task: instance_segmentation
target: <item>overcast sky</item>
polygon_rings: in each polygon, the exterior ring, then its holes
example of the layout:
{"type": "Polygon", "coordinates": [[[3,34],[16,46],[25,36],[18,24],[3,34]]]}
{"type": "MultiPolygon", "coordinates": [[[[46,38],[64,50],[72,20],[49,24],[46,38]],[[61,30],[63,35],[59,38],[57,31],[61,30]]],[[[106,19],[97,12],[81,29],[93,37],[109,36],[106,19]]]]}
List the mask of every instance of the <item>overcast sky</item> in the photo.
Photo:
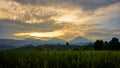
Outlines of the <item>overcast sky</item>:
{"type": "Polygon", "coordinates": [[[89,39],[94,40],[100,39],[109,40],[113,37],[118,37],[120,40],[120,0],[0,0],[0,38],[19,39],[31,38],[40,39],[60,38],[66,40],[70,40],[77,36],[79,36],[84,37],[89,39]]]}

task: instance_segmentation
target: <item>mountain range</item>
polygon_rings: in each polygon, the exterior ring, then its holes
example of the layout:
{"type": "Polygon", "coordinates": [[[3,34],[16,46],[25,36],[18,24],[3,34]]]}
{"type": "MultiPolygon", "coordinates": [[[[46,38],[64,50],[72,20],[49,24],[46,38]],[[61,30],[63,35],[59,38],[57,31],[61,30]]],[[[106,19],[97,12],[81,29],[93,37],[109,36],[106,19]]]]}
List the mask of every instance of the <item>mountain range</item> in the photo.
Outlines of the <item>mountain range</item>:
{"type": "Polygon", "coordinates": [[[67,42],[70,44],[75,45],[86,45],[90,43],[92,43],[92,41],[88,39],[81,37],[77,37],[73,39],[74,40],[68,41],[66,41],[62,39],[54,38],[47,40],[41,40],[30,38],[29,38],[22,40],[6,39],[0,39],[0,47],[4,47],[4,46],[9,48],[10,47],[16,47],[17,48],[29,45],[31,44],[35,46],[40,45],[65,45],[66,43],[67,42]]]}

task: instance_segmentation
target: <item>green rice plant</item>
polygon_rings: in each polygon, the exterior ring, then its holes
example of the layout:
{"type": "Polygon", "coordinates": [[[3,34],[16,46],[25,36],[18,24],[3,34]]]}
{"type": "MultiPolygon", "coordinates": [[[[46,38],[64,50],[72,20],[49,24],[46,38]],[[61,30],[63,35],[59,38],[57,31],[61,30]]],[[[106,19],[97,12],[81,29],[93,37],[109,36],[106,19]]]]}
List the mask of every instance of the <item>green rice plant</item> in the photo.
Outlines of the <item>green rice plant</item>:
{"type": "Polygon", "coordinates": [[[42,50],[9,50],[5,51],[0,51],[0,68],[11,68],[9,67],[14,68],[120,68],[120,51],[76,51],[68,50],[64,51],[50,50],[46,51],[44,50],[40,51],[42,50]]]}

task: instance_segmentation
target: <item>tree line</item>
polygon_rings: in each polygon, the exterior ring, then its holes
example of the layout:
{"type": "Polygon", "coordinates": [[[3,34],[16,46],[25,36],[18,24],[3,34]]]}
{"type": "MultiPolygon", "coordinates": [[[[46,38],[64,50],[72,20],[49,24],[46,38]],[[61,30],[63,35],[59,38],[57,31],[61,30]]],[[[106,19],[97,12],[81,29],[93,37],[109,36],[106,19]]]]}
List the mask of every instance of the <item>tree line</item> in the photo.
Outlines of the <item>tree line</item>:
{"type": "Polygon", "coordinates": [[[109,41],[98,40],[97,39],[93,45],[94,49],[97,50],[120,50],[120,43],[118,38],[112,38],[112,40],[108,42],[109,41]]]}

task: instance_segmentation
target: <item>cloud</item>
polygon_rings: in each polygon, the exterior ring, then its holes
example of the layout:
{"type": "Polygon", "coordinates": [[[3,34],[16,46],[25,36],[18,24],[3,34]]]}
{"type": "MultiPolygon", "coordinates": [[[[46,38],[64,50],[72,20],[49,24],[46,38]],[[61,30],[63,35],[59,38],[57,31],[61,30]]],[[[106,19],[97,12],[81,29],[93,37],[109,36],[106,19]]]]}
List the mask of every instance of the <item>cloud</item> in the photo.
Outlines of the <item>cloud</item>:
{"type": "Polygon", "coordinates": [[[108,29],[94,29],[93,31],[87,32],[86,36],[87,35],[90,37],[94,40],[98,39],[102,40],[102,39],[110,41],[108,40],[112,40],[110,39],[114,37],[120,38],[120,34],[118,33],[120,33],[120,29],[112,29],[114,30],[108,29]]]}
{"type": "Polygon", "coordinates": [[[66,12],[66,10],[60,8],[56,9],[57,8],[50,6],[51,7],[46,6],[48,7],[44,6],[30,5],[23,5],[18,3],[14,1],[8,1],[8,2],[4,0],[1,0],[0,5],[0,19],[5,19],[6,18],[7,19],[18,20],[28,23],[40,23],[50,19],[53,15],[54,16],[62,14],[66,12]]]}
{"type": "MultiPolygon", "coordinates": [[[[47,33],[57,31],[64,34],[57,37],[60,38],[69,40],[72,38],[76,36],[81,36],[90,38],[95,39],[102,39],[106,38],[110,35],[112,34],[112,36],[116,35],[111,32],[107,31],[108,30],[116,29],[115,27],[119,28],[119,25],[120,7],[119,9],[120,4],[119,0],[78,0],[37,0],[0,0],[0,31],[2,31],[2,33],[0,33],[0,35],[6,34],[12,35],[20,33],[25,33],[28,35],[25,37],[19,37],[20,38],[25,38],[29,36],[30,38],[30,34],[33,33],[37,35],[38,34],[43,33],[47,33]],[[114,24],[115,26],[112,26],[113,28],[110,27],[112,23],[112,25],[114,24]],[[99,30],[101,29],[106,29],[104,30],[99,30]],[[107,33],[104,32],[106,31],[107,33]],[[117,24],[118,26],[116,26],[117,24]]],[[[116,34],[120,33],[117,30],[116,34]]],[[[16,36],[14,37],[18,37],[18,36],[16,36]]],[[[33,38],[32,35],[31,37],[33,38]]],[[[38,38],[37,36],[36,38],[38,38]]]]}
{"type": "Polygon", "coordinates": [[[46,32],[53,31],[61,29],[65,26],[64,25],[60,25],[53,22],[52,21],[40,23],[31,24],[23,22],[16,20],[2,19],[0,21],[0,25],[3,27],[7,27],[12,28],[14,29],[10,31],[16,30],[18,33],[19,31],[22,32],[20,31],[26,32],[24,31],[33,32],[31,31],[39,32],[37,31],[46,32]]]}
{"type": "Polygon", "coordinates": [[[39,38],[39,39],[43,37],[44,40],[44,38],[59,37],[64,36],[64,31],[66,30],[63,30],[64,26],[65,25],[62,25],[50,22],[48,23],[49,22],[39,23],[32,24],[21,22],[22,21],[13,20],[5,19],[3,20],[4,19],[0,20],[0,29],[1,27],[0,31],[2,31],[0,34],[0,35],[4,36],[2,35],[6,36],[4,37],[11,36],[14,38],[20,39],[21,38],[30,38],[28,37],[35,38],[39,38]],[[37,35],[39,34],[42,36],[37,35]],[[55,36],[52,36],[53,35],[55,36]]]}
{"type": "MultiPolygon", "coordinates": [[[[109,14],[107,13],[113,12],[120,11],[119,7],[120,5],[120,3],[113,4],[109,6],[105,7],[101,7],[96,9],[97,10],[91,11],[87,11],[82,9],[82,6],[79,7],[75,6],[73,7],[75,8],[70,7],[73,6],[71,3],[77,2],[78,4],[79,0],[78,1],[76,0],[77,1],[68,0],[63,1],[61,0],[54,0],[50,1],[46,0],[45,1],[41,0],[37,0],[33,2],[33,0],[16,0],[18,1],[13,0],[8,1],[6,0],[1,0],[0,5],[1,6],[0,9],[0,19],[8,19],[17,20],[27,23],[41,23],[45,22],[54,21],[54,23],[70,23],[81,24],[89,22],[93,22],[92,23],[104,17],[109,17],[109,14]],[[62,7],[62,5],[61,5],[58,7],[55,6],[57,5],[52,6],[51,3],[56,3],[61,2],[59,3],[63,2],[67,4],[65,5],[69,4],[69,1],[70,1],[71,6],[67,6],[66,8],[62,7]],[[50,6],[41,5],[43,2],[43,4],[45,3],[49,3],[51,4],[47,4],[50,6]],[[17,1],[21,2],[22,3],[29,3],[24,5],[23,5],[17,2],[17,1]],[[33,5],[37,3],[40,5],[33,5]]],[[[85,1],[85,3],[88,2],[98,3],[98,1],[96,0],[91,1],[87,0],[81,1],[83,0],[80,0],[80,3],[85,1]]],[[[107,0],[101,0],[106,2],[107,0]]],[[[111,1],[107,1],[109,2],[111,2],[111,1]]]]}
{"type": "Polygon", "coordinates": [[[96,9],[101,7],[108,6],[112,4],[114,4],[118,2],[120,2],[120,0],[15,0],[18,2],[24,4],[30,4],[37,5],[35,4],[39,5],[43,5],[48,6],[52,5],[61,6],[65,6],[63,7],[68,6],[73,7],[76,6],[84,8],[82,9],[87,9],[91,10],[92,9],[96,9]]]}
{"type": "Polygon", "coordinates": [[[80,25],[69,23],[53,23],[51,22],[47,23],[49,22],[40,23],[36,23],[32,24],[26,23],[20,21],[14,20],[5,19],[3,20],[4,19],[0,20],[0,25],[1,25],[0,27],[2,28],[1,30],[5,32],[0,33],[1,34],[6,34],[7,31],[7,34],[11,35],[17,38],[26,38],[31,37],[33,38],[35,37],[36,38],[41,38],[39,39],[43,38],[41,39],[47,38],[56,37],[64,39],[69,40],[74,37],[79,36],[84,36],[87,31],[94,29],[94,26],[96,26],[94,25],[99,26],[99,24],[97,25],[98,24],[86,24],[80,25]],[[46,37],[45,36],[43,37],[38,36],[38,34],[46,34],[46,33],[50,34],[51,33],[52,35],[52,32],[54,36],[50,36],[52,37],[46,35],[46,37]],[[92,28],[87,28],[87,27],[91,27],[92,28]],[[19,34],[21,35],[19,36],[18,36],[19,34]],[[32,36],[31,34],[32,34],[33,34],[32,36]],[[33,37],[33,35],[34,35],[34,37],[33,37]],[[21,34],[22,33],[22,36],[21,34]],[[36,36],[35,35],[36,33],[36,36]]]}

